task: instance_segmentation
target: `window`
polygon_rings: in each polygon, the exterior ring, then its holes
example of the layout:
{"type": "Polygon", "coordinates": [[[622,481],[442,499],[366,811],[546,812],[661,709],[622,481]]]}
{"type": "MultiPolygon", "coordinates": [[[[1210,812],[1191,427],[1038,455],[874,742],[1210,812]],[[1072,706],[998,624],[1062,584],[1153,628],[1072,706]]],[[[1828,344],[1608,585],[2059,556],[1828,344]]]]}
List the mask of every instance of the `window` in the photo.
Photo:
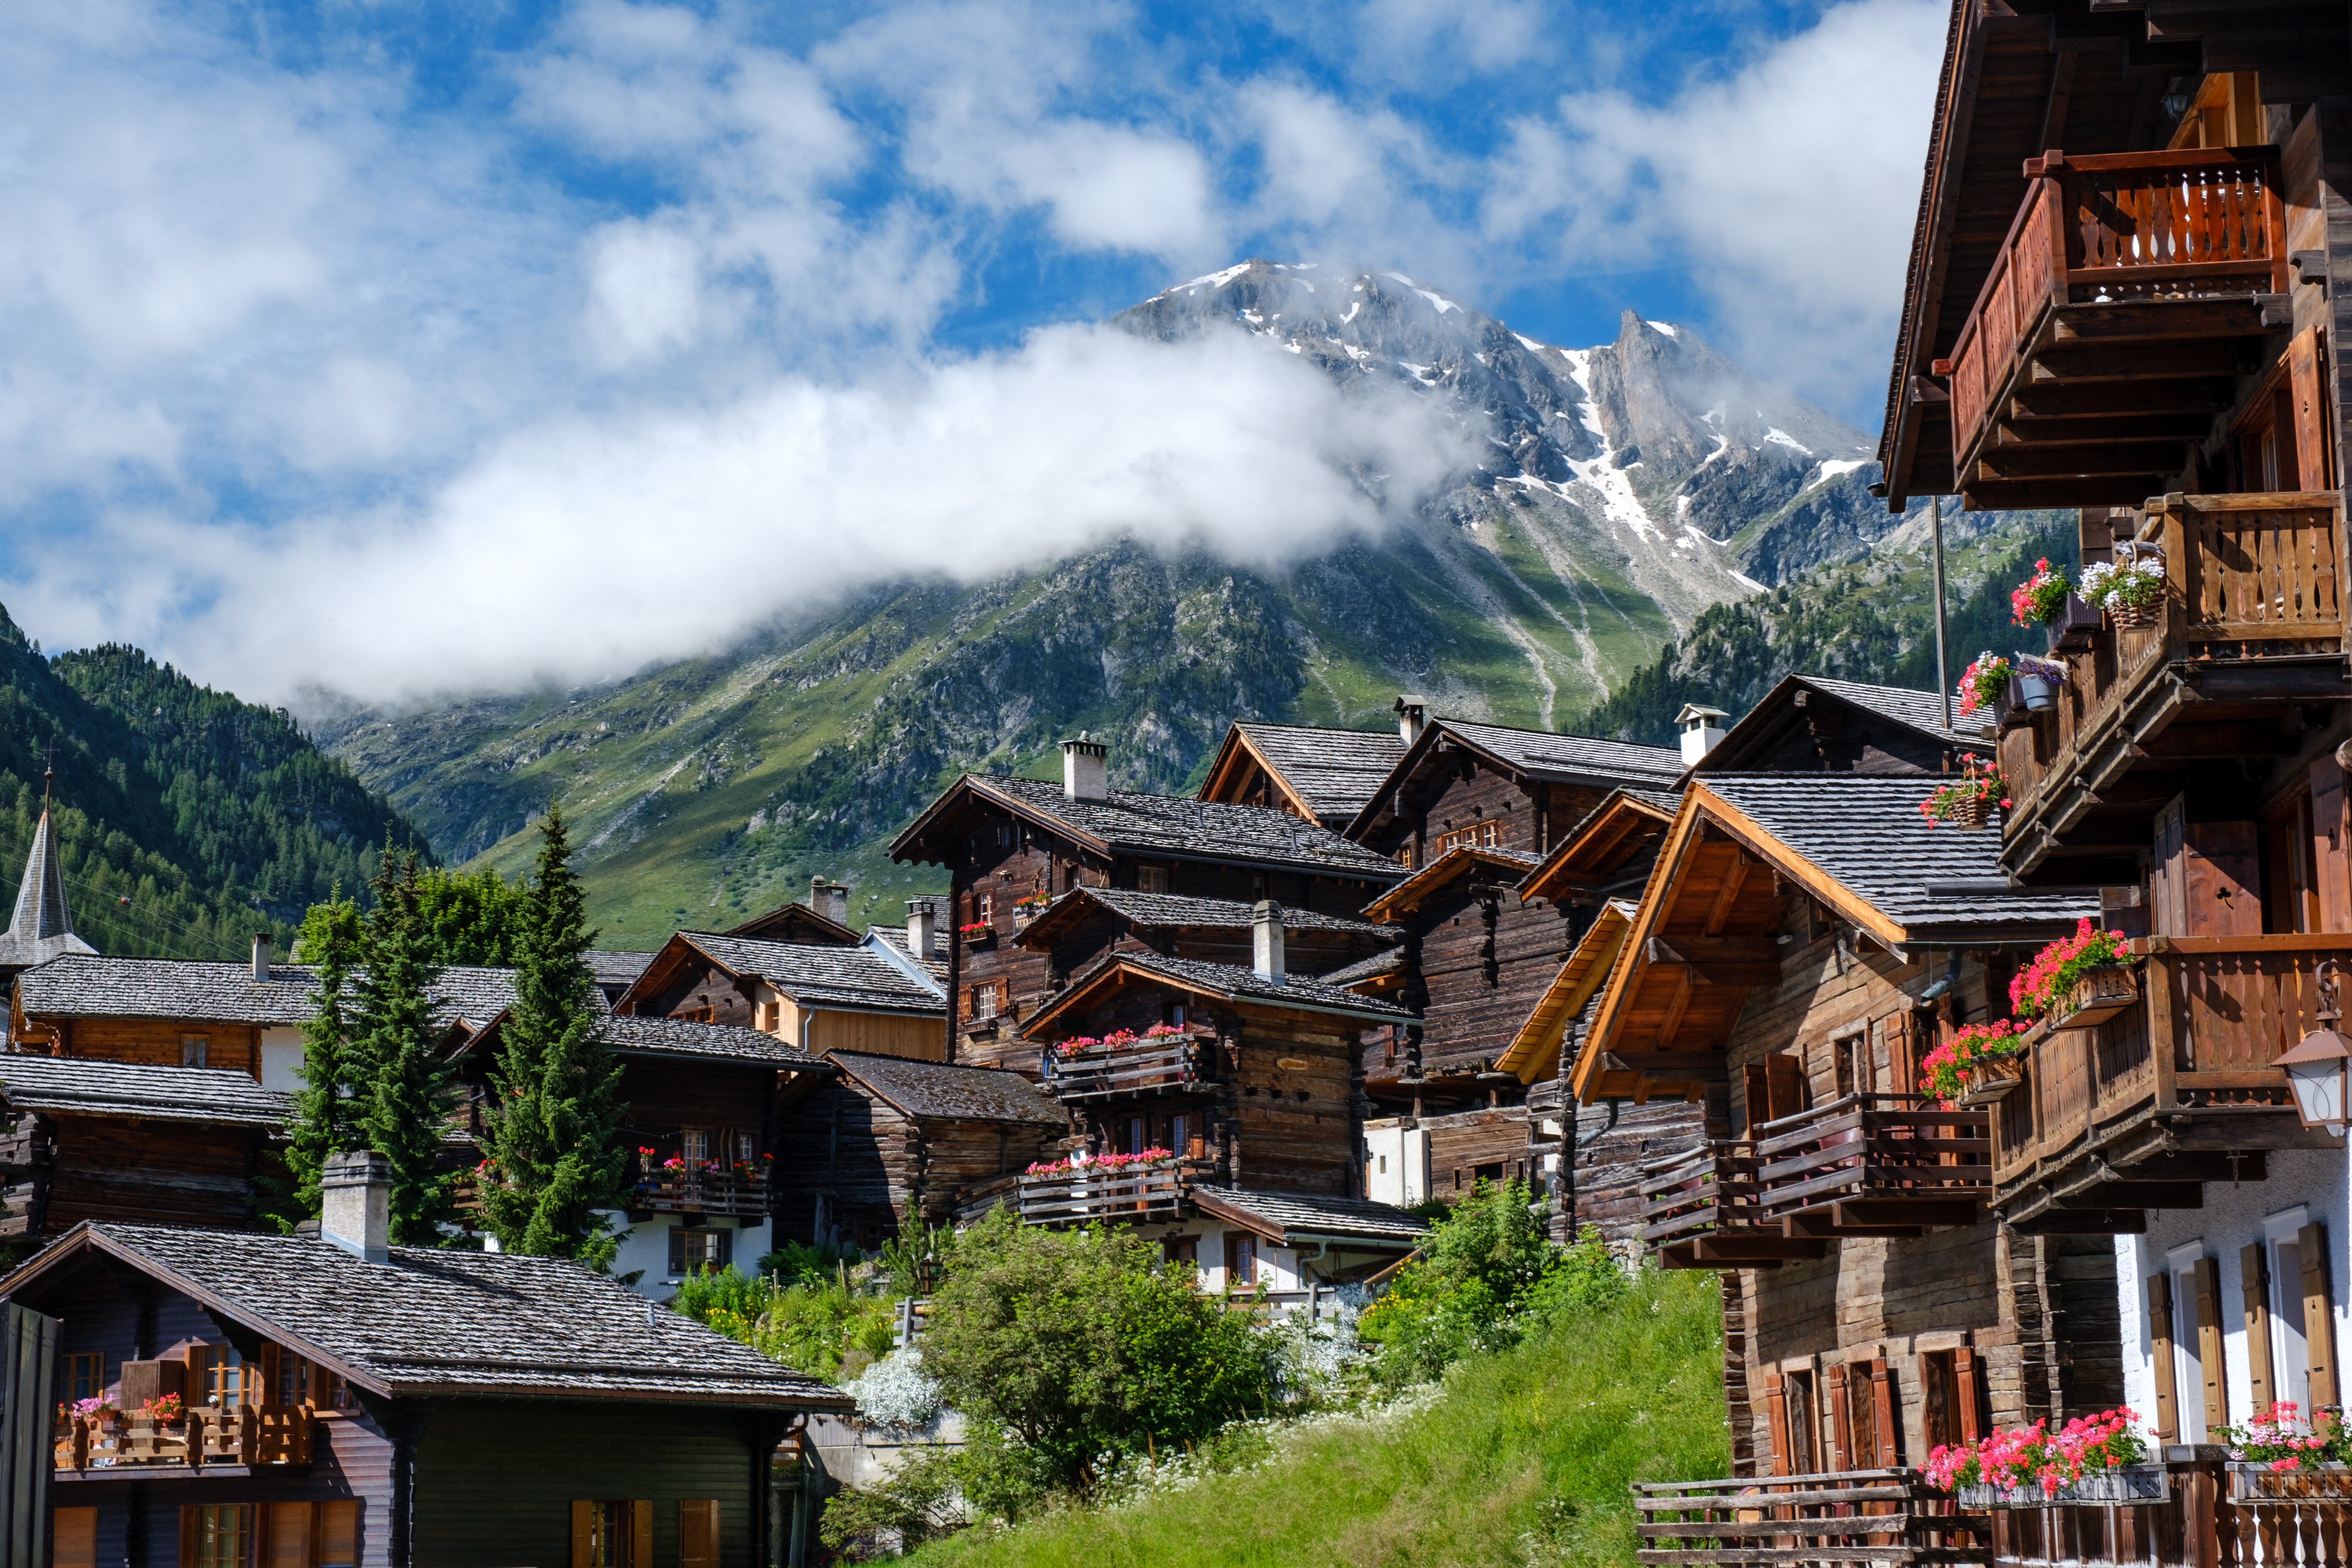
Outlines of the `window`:
{"type": "Polygon", "coordinates": [[[255,1376],[256,1369],[248,1365],[232,1344],[193,1345],[188,1352],[189,1383],[195,1394],[193,1402],[215,1404],[224,1407],[260,1404],[260,1392],[255,1376]]]}
{"type": "Polygon", "coordinates": [[[1170,890],[1170,871],[1165,866],[1139,866],[1137,873],[1137,891],[1152,894],[1167,894],[1170,890]]]}
{"type": "Polygon", "coordinates": [[[2273,1329],[2273,1392],[2276,1399],[2292,1402],[2306,1412],[2336,1404],[2339,1395],[2334,1373],[2333,1310],[2324,1226],[2308,1221],[2301,1206],[2264,1221],[2270,1294],[2268,1304],[2273,1329]]]}
{"type": "Polygon", "coordinates": [[[992,923],[993,916],[993,900],[992,893],[980,893],[975,896],[974,910],[976,921],[980,923],[992,923]]]}
{"type": "Polygon", "coordinates": [[[208,1037],[201,1035],[184,1035],[181,1038],[181,1065],[184,1067],[203,1068],[207,1065],[208,1037]]]}
{"type": "Polygon", "coordinates": [[[52,1562],[55,1568],[97,1568],[96,1531],[98,1510],[94,1507],[59,1507],[53,1510],[51,1519],[52,1562]]]}
{"type": "Polygon", "coordinates": [[[1200,1138],[1198,1117],[1189,1114],[1177,1114],[1171,1118],[1171,1151],[1181,1156],[1197,1156],[1199,1150],[1195,1147],[1200,1138]]]}
{"type": "Polygon", "coordinates": [[[255,1568],[256,1505],[249,1503],[184,1506],[181,1511],[183,1544],[181,1561],[190,1568],[255,1568]]]}
{"type": "Polygon", "coordinates": [[[1498,847],[1500,840],[1500,824],[1486,823],[1479,830],[1479,842],[1482,847],[1490,848],[1498,847]]]}
{"type": "Polygon", "coordinates": [[[739,1130],[726,1135],[730,1156],[735,1163],[743,1164],[754,1163],[758,1159],[757,1133],[739,1130]]]}
{"type": "Polygon", "coordinates": [[[677,1505],[678,1568],[718,1568],[719,1529],[719,1504],[716,1500],[680,1500],[677,1505]]]}
{"type": "Polygon", "coordinates": [[[572,1504],[572,1568],[652,1568],[652,1503],[643,1500],[574,1500],[572,1504]]]}
{"type": "Polygon", "coordinates": [[[64,1400],[78,1401],[100,1396],[106,1384],[105,1372],[106,1359],[102,1352],[83,1354],[71,1354],[63,1356],[60,1370],[60,1387],[64,1400]]]}
{"type": "Polygon", "coordinates": [[[999,1015],[999,992],[997,983],[991,982],[971,987],[968,990],[965,1012],[968,1017],[976,1021],[992,1020],[999,1015]]]}
{"type": "Polygon", "coordinates": [[[1231,1289],[1246,1289],[1257,1282],[1257,1244],[1255,1236],[1246,1233],[1228,1233],[1223,1240],[1227,1287],[1231,1289]]]}
{"type": "Polygon", "coordinates": [[[681,1156],[689,1167],[699,1167],[710,1160],[710,1134],[707,1130],[687,1129],[681,1131],[681,1156]]]}
{"type": "Polygon", "coordinates": [[[1832,1047],[1837,1091],[1840,1096],[1859,1093],[1869,1093],[1872,1089],[1872,1066],[1868,1034],[1854,1034],[1835,1041],[1832,1047]]]}
{"type": "Polygon", "coordinates": [[[1410,871],[1414,868],[1415,855],[1413,846],[1408,842],[1398,850],[1396,858],[1401,867],[1410,871]]]}
{"type": "Polygon", "coordinates": [[[682,1278],[693,1270],[720,1271],[731,1263],[732,1230],[710,1226],[677,1226],[669,1231],[669,1274],[682,1278]]]}
{"type": "Polygon", "coordinates": [[[1143,1117],[1129,1118],[1127,1131],[1127,1148],[1125,1152],[1130,1154],[1140,1154],[1150,1146],[1148,1122],[1143,1117]]]}
{"type": "Polygon", "coordinates": [[[1197,1264],[1199,1237],[1192,1236],[1164,1237],[1162,1241],[1163,1260],[1170,1263],[1182,1262],[1197,1264]]]}
{"type": "Polygon", "coordinates": [[[348,1408],[349,1391],[334,1372],[308,1359],[281,1350],[278,1353],[274,1402],[281,1405],[307,1405],[314,1409],[348,1408]]]}

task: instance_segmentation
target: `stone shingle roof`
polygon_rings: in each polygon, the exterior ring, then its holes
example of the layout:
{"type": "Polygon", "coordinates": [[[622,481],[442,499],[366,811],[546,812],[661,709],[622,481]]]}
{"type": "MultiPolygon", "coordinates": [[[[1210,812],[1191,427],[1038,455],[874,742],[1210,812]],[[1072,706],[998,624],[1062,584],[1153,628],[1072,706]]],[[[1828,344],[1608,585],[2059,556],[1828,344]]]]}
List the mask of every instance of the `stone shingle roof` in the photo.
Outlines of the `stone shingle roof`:
{"type": "Polygon", "coordinates": [[[943,999],[882,957],[861,945],[846,946],[779,943],[698,932],[681,932],[678,936],[716,963],[737,975],[756,975],[803,1005],[872,1011],[939,1015],[944,1012],[943,999]]]}
{"type": "Polygon", "coordinates": [[[1676,749],[1443,719],[1431,721],[1537,778],[1588,780],[1612,784],[1646,779],[1667,784],[1682,774],[1685,765],[1676,749]]]}
{"type": "Polygon", "coordinates": [[[1912,941],[1969,926],[2063,929],[2099,913],[2095,891],[2083,889],[2012,889],[1998,862],[2000,832],[1929,826],[1917,810],[1933,782],[1916,777],[1807,773],[1803,774],[1727,774],[1702,778],[1700,785],[1904,929],[1912,941]]]}
{"type": "Polygon", "coordinates": [[[1279,808],[1199,801],[1193,798],[1115,791],[1101,802],[1069,800],[1057,783],[1014,778],[970,776],[966,781],[982,794],[996,795],[1034,815],[1053,819],[1117,852],[1225,861],[1321,872],[1389,882],[1403,874],[1395,862],[1279,808]]]}
{"type": "Polygon", "coordinates": [[[1415,1016],[1410,1010],[1331,984],[1328,979],[1292,974],[1280,983],[1259,976],[1253,969],[1148,952],[1119,952],[1108,954],[1071,984],[1072,992],[1081,988],[1093,973],[1117,961],[1239,1001],[1284,1005],[1313,1010],[1340,1012],[1380,1023],[1410,1021],[1415,1016]]]}
{"type": "Polygon", "coordinates": [[[619,1398],[653,1402],[708,1402],[774,1408],[847,1408],[846,1395],[676,1313],[656,1308],[619,1281],[570,1262],[534,1257],[394,1247],[385,1264],[367,1264],[323,1240],[173,1227],[86,1223],[0,1287],[13,1296],[50,1260],[83,1243],[127,1258],[176,1289],[220,1305],[257,1330],[346,1366],[362,1382],[392,1394],[619,1398]]]}
{"type": "Polygon", "coordinates": [[[1792,678],[1804,684],[1953,744],[1983,751],[1988,746],[1980,726],[1947,728],[1943,721],[1943,699],[1939,693],[1863,683],[1814,675],[1800,675],[1792,678]]]}
{"type": "Polygon", "coordinates": [[[235,1070],[174,1067],[79,1058],[0,1054],[0,1100],[17,1110],[134,1117],[155,1121],[276,1128],[283,1121],[291,1097],[259,1086],[249,1073],[235,1070]]]}
{"type": "Polygon", "coordinates": [[[777,1037],[746,1026],[708,1024],[676,1018],[641,1016],[615,1016],[604,1021],[600,1030],[611,1048],[619,1055],[662,1058],[739,1062],[811,1071],[825,1071],[824,1059],[805,1054],[777,1037]]]}
{"type": "Polygon", "coordinates": [[[654,953],[604,950],[590,950],[583,955],[599,987],[618,991],[632,984],[653,961],[654,953]]]}
{"type": "MultiPolygon", "coordinates": [[[[249,963],[78,956],[56,959],[26,973],[21,980],[24,1013],[38,1018],[110,1017],[200,1021],[262,1026],[299,1026],[310,1016],[317,974],[310,965],[272,964],[268,982],[256,982],[249,963]]],[[[436,1022],[480,1026],[511,1005],[514,996],[512,970],[455,966],[444,970],[432,987],[436,1022]]]]}
{"type": "Polygon", "coordinates": [[[905,1114],[924,1119],[1018,1122],[1066,1128],[1067,1113],[1032,1080],[1010,1069],[967,1067],[877,1054],[835,1051],[826,1055],[844,1075],[868,1088],[905,1114]]]}
{"type": "Polygon", "coordinates": [[[1332,1195],[1244,1188],[1196,1185],[1187,1189],[1196,1204],[1205,1209],[1238,1219],[1245,1216],[1281,1235],[1281,1245],[1325,1237],[1351,1238],[1402,1247],[1415,1246],[1428,1234],[1429,1226],[1403,1209],[1370,1200],[1332,1195]]]}
{"type": "MultiPolygon", "coordinates": [[[[1185,927],[1245,931],[1254,927],[1255,905],[1242,901],[1139,892],[1129,889],[1082,888],[1060,895],[1050,908],[1057,910],[1075,901],[1089,901],[1102,905],[1133,924],[1149,928],[1185,927]]],[[[1282,905],[1281,917],[1285,929],[1339,931],[1387,940],[1392,934],[1377,923],[1351,917],[1325,914],[1282,905]]]]}
{"type": "Polygon", "coordinates": [[[1402,972],[1405,957],[1401,948],[1391,948],[1338,970],[1315,977],[1323,985],[1345,988],[1402,972]]]}
{"type": "Polygon", "coordinates": [[[1405,746],[1394,729],[1367,731],[1241,721],[1234,726],[1244,734],[1252,749],[1299,795],[1321,820],[1346,822],[1361,810],[1404,753],[1405,746]]]}
{"type": "Polygon", "coordinates": [[[41,963],[66,954],[90,954],[96,952],[73,931],[62,878],[62,859],[49,812],[46,805],[36,827],[9,925],[0,935],[0,967],[15,969],[41,963]]]}

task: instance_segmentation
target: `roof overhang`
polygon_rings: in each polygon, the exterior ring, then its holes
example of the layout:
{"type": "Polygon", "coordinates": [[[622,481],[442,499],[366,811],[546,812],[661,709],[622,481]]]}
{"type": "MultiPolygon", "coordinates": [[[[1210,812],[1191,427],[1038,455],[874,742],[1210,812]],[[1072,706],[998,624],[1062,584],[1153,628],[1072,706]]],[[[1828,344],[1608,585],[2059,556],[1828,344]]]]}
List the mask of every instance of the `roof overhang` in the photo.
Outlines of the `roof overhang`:
{"type": "Polygon", "coordinates": [[[1246,805],[1235,797],[1240,774],[1249,766],[1255,765],[1271,780],[1296,814],[1307,820],[1320,823],[1321,819],[1306,798],[1271,759],[1263,752],[1239,722],[1231,723],[1202,784],[1194,795],[1199,800],[1246,805]]]}
{"type": "Polygon", "coordinates": [[[1200,981],[1162,973],[1129,954],[1114,952],[1102,959],[1046,1004],[1020,1028],[1020,1037],[1032,1040],[1044,1039],[1057,1021],[1089,1005],[1106,994],[1131,984],[1145,984],[1211,999],[1236,1008],[1339,1016],[1379,1026],[1402,1022],[1393,1010],[1354,1009],[1318,1001],[1297,1000],[1239,993],[1200,981]]]}
{"type": "Polygon", "coordinates": [[[1611,884],[1612,873],[1623,867],[1644,842],[1664,833],[1674,821],[1675,812],[1619,788],[1575,826],[1518,885],[1522,902],[1540,898],[1556,901],[1571,892],[1598,890],[1611,884]]]}
{"type": "Polygon", "coordinates": [[[1105,841],[1030,805],[1016,795],[992,788],[987,777],[965,773],[950,784],[892,841],[887,851],[894,860],[948,865],[950,859],[935,847],[926,851],[923,846],[934,830],[945,826],[959,812],[974,806],[1003,812],[1098,857],[1108,858],[1112,847],[1105,841]]]}
{"type": "Polygon", "coordinates": [[[1525,1084],[1532,1085],[1557,1070],[1557,1048],[1570,1020],[1583,1009],[1606,981],[1638,912],[1638,904],[1613,899],[1605,903],[1495,1065],[1498,1070],[1512,1072],[1525,1084]]]}
{"type": "Polygon", "coordinates": [[[1376,922],[1391,923],[1417,908],[1420,903],[1462,875],[1482,866],[1498,868],[1510,873],[1514,885],[1530,872],[1526,860],[1481,847],[1462,847],[1448,850],[1364,907],[1364,917],[1376,922]]]}
{"type": "Polygon", "coordinates": [[[1256,1213],[1210,1187],[1191,1187],[1187,1192],[1195,1207],[1204,1214],[1236,1226],[1282,1247],[1328,1243],[1332,1247],[1363,1251],[1404,1253],[1416,1249],[1424,1239],[1353,1233],[1338,1228],[1312,1230],[1292,1227],[1256,1213]]]}

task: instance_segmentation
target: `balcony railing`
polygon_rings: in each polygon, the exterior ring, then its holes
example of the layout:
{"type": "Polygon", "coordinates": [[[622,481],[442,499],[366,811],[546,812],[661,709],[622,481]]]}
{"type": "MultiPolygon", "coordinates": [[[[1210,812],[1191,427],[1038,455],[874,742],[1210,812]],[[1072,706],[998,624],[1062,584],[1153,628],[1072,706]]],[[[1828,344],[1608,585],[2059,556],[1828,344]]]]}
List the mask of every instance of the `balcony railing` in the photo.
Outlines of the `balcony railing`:
{"type": "Polygon", "coordinates": [[[1793,1117],[1763,1124],[1756,1130],[1758,1209],[1791,1236],[1913,1235],[1925,1228],[1974,1224],[1992,1189],[1988,1113],[1975,1110],[1942,1110],[1927,1097],[1906,1094],[1848,1094],[1793,1117]]]}
{"type": "Polygon", "coordinates": [[[1051,1047],[1042,1053],[1043,1076],[1048,1091],[1065,1102],[1093,1101],[1202,1092],[1213,1083],[1213,1044],[1185,1035],[1146,1039],[1125,1047],[1091,1046],[1066,1055],[1051,1047]]]}
{"type": "MultiPolygon", "coordinates": [[[[1955,467],[1964,493],[2005,481],[2081,477],[2110,479],[2108,500],[2136,500],[2150,477],[2178,472],[2211,412],[2198,399],[2166,406],[2066,396],[2063,383],[2208,377],[2236,369],[2210,340],[2258,333],[2263,322],[2253,298],[2288,290],[2284,210],[2272,149],[2217,149],[2037,159],[2025,165],[2031,185],[1949,355],[1933,368],[1948,378],[1955,467]],[[2198,301],[2240,301],[2191,320],[2173,308],[2198,301]],[[2169,315],[2162,322],[2115,308],[2148,305],[2169,315]],[[2039,360],[2046,375],[2027,374],[2039,360]]],[[[2086,492],[2074,504],[2097,504],[2086,492]]]]}
{"type": "Polygon", "coordinates": [[[1029,1223],[1051,1226],[1081,1225],[1097,1221],[1126,1222],[1176,1215],[1182,1208],[1187,1183],[1204,1179],[1214,1168],[1213,1160],[1172,1159],[1147,1164],[1109,1166],[1089,1165],[1038,1174],[1024,1174],[1019,1180],[1017,1203],[1023,1219],[1029,1223]]]}
{"type": "MultiPolygon", "coordinates": [[[[2000,742],[2000,763],[2015,805],[2003,825],[2003,862],[2018,872],[2030,869],[2066,838],[2114,827],[2124,792],[2114,787],[2135,768],[2247,754],[2252,718],[2343,694],[2344,615],[2339,572],[2339,499],[2333,491],[2164,497],[2140,513],[2139,541],[2163,562],[2168,589],[2157,625],[2100,633],[2088,651],[2072,654],[2055,707],[2031,724],[2007,731],[2000,742]],[[2200,723],[2205,711],[2226,713],[2228,722],[2200,723]]],[[[2151,818],[2158,802],[2148,801],[2141,816],[2151,818]]]]}
{"type": "Polygon", "coordinates": [[[2021,1224],[2055,1208],[2139,1230],[2145,1221],[2095,1212],[2195,1205],[2205,1179],[2262,1179],[2268,1150],[2333,1147],[2334,1140],[2303,1127],[2278,1057],[2317,1026],[2316,965],[2325,961],[2352,962],[2352,935],[2325,933],[2221,938],[2144,938],[2128,945],[2145,958],[2139,1003],[2095,1026],[2041,1031],[2028,1047],[2022,1084],[1998,1104],[1992,1126],[1995,1198],[2021,1224]]]}
{"type": "Polygon", "coordinates": [[[143,1413],[131,1413],[118,1419],[59,1416],[55,1428],[53,1464],[58,1470],[79,1472],[161,1467],[203,1468],[308,1465],[312,1459],[315,1417],[309,1406],[240,1406],[196,1407],[178,1422],[160,1423],[143,1413]]]}
{"type": "MultiPolygon", "coordinates": [[[[2151,1502],[2004,1510],[1992,1516],[1995,1568],[2344,1568],[2352,1559],[2352,1500],[2343,1496],[2233,1498],[2220,1458],[2169,1460],[2170,1496],[2151,1502]]],[[[2175,1447],[2168,1455],[2221,1455],[2224,1449],[2175,1447]]]]}
{"type": "Polygon", "coordinates": [[[1820,1239],[1790,1238],[1778,1220],[1766,1216],[1759,1205],[1759,1161],[1753,1144],[1748,1140],[1717,1140],[1648,1162],[1641,1167],[1639,1192],[1643,1225],[1641,1238],[1666,1268],[1776,1268],[1781,1260],[1823,1257],[1827,1244],[1820,1239]]]}
{"type": "Polygon", "coordinates": [[[1885,1469],[1823,1474],[1633,1485],[1641,1563],[1649,1564],[1887,1563],[1986,1563],[1991,1562],[1991,1517],[1959,1513],[1950,1496],[1927,1487],[1914,1469],[1885,1469]]]}
{"type": "Polygon", "coordinates": [[[672,1172],[659,1167],[641,1171],[634,1189],[633,1208],[657,1213],[694,1213],[754,1219],[767,1214],[768,1184],[763,1173],[717,1164],[714,1168],[672,1172]]]}

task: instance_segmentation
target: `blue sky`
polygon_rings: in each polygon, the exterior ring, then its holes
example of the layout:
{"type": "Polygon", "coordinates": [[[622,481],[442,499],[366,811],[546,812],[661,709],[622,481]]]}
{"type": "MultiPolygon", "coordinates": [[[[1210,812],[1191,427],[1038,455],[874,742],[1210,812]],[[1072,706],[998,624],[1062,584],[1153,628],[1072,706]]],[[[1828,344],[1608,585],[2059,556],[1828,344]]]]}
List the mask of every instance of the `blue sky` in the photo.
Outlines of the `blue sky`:
{"type": "MultiPolygon", "coordinates": [[[[1406,270],[1538,337],[1575,346],[1609,340],[1622,309],[1693,325],[1759,373],[1874,426],[1947,13],[1931,0],[1651,5],[1369,0],[1363,5],[654,5],[28,3],[0,40],[0,194],[12,216],[0,262],[0,597],[50,646],[124,637],[249,695],[295,700],[321,687],[374,700],[609,675],[728,640],[782,606],[898,570],[998,571],[1113,529],[1188,537],[1221,517],[1297,516],[1285,547],[1310,549],[1353,518],[1310,441],[1253,440],[1247,431],[1311,430],[1328,411],[1289,372],[1223,358],[1158,359],[1087,325],[1175,281],[1254,255],[1406,270]],[[1178,500],[1118,476],[1198,468],[1178,500]]],[[[1409,419],[1370,437],[1411,467],[1409,419]]]]}

